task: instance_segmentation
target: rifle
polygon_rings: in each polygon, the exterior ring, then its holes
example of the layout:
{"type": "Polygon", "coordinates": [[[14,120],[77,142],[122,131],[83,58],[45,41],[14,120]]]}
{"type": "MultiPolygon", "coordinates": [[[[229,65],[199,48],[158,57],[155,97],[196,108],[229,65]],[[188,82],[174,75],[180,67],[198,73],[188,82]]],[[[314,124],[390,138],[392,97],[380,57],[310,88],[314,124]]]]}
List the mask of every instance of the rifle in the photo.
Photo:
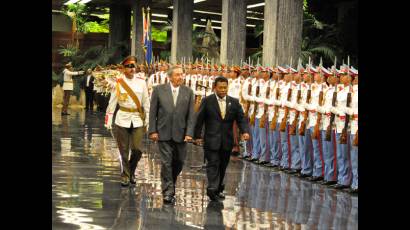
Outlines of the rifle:
{"type": "MultiPolygon", "coordinates": [[[[335,116],[335,114],[333,113],[331,113],[330,121],[328,126],[326,130],[326,135],[325,140],[327,141],[331,141],[331,131],[335,116]]],[[[333,92],[332,101],[332,106],[334,107],[336,104],[337,92],[337,88],[335,85],[335,91],[333,92]]]]}
{"type": "MultiPolygon", "coordinates": [[[[286,123],[289,112],[289,109],[286,105],[285,108],[285,113],[280,125],[280,130],[281,132],[285,132],[286,128],[286,123]]],[[[291,91],[292,93],[291,86],[288,90],[287,99],[287,101],[290,101],[291,91]]]]}
{"type": "Polygon", "coordinates": [[[353,146],[358,146],[358,131],[357,129],[353,142],[353,146]]]}
{"type": "MultiPolygon", "coordinates": [[[[278,111],[279,107],[280,106],[276,105],[275,106],[274,116],[270,124],[270,130],[276,130],[278,115],[278,111]]],[[[276,84],[277,86],[275,97],[275,100],[278,100],[280,92],[279,85],[278,86],[279,82],[279,79],[276,84]]]]}
{"type": "MultiPolygon", "coordinates": [[[[264,112],[260,120],[260,122],[259,127],[261,128],[265,128],[266,118],[267,120],[267,115],[266,115],[268,111],[268,106],[266,103],[264,106],[264,112]]],[[[266,90],[266,94],[265,98],[268,99],[269,99],[270,91],[270,84],[268,81],[268,85],[266,90]]]]}
{"type": "MultiPolygon", "coordinates": [[[[249,117],[250,101],[248,100],[246,105],[245,112],[245,117],[249,117]]],[[[248,95],[252,94],[251,93],[252,86],[251,85],[251,81],[249,81],[248,88],[248,95]]]]}
{"type": "MultiPolygon", "coordinates": [[[[255,125],[255,121],[256,115],[258,104],[256,101],[256,98],[255,99],[254,104],[254,108],[253,113],[250,119],[250,123],[253,127],[255,125]]],[[[256,94],[255,94],[256,96],[257,98],[258,97],[260,92],[259,93],[260,89],[259,85],[257,85],[256,90],[256,94]]]]}
{"type": "MultiPolygon", "coordinates": [[[[347,144],[347,130],[350,118],[350,115],[346,114],[345,117],[345,124],[342,130],[341,136],[340,139],[340,144],[347,144]]],[[[351,101],[351,93],[349,92],[347,96],[346,107],[350,107],[351,101]]]]}
{"type": "MultiPolygon", "coordinates": [[[[304,114],[304,116],[299,129],[299,134],[300,136],[304,136],[305,135],[306,125],[308,117],[308,112],[309,111],[305,110],[303,116],[304,114]]],[[[311,96],[311,90],[309,86],[308,84],[308,86],[307,97],[305,102],[308,103],[310,102],[311,96]]]]}
{"type": "MultiPolygon", "coordinates": [[[[194,108],[195,112],[198,112],[201,100],[201,95],[196,95],[195,98],[195,104],[194,108]]],[[[202,80],[198,80],[200,81],[196,81],[196,91],[199,91],[199,85],[202,85],[202,80]]]]}
{"type": "MultiPolygon", "coordinates": [[[[313,133],[312,134],[312,139],[316,139],[319,140],[320,138],[320,132],[319,128],[322,115],[320,112],[317,112],[317,118],[313,133]]],[[[319,99],[318,103],[320,107],[321,105],[322,107],[324,99],[323,96],[323,87],[320,88],[322,88],[319,94],[319,99]]]]}
{"type": "MultiPolygon", "coordinates": [[[[296,110],[296,112],[294,120],[291,125],[290,129],[289,130],[289,134],[292,135],[296,135],[296,132],[297,124],[299,120],[299,114],[300,112],[296,110]]],[[[299,84],[299,89],[297,93],[296,102],[299,103],[301,98],[301,88],[299,84]]]]}

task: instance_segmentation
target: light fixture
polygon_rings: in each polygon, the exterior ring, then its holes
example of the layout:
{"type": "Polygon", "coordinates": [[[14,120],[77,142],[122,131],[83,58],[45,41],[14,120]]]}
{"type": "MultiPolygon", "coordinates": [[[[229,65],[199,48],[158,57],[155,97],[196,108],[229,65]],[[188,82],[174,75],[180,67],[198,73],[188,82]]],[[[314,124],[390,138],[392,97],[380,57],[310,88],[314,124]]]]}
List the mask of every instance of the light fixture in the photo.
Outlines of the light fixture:
{"type": "Polygon", "coordinates": [[[63,4],[65,5],[74,4],[80,1],[81,0],[70,0],[65,3],[63,4]]]}
{"type": "Polygon", "coordinates": [[[249,5],[248,4],[247,9],[254,8],[262,6],[266,5],[265,4],[263,1],[262,3],[260,3],[249,5]]]}
{"type": "MultiPolygon", "coordinates": [[[[213,20],[211,19],[212,24],[213,23],[217,23],[221,24],[223,22],[221,21],[213,20]]],[[[201,19],[201,21],[206,22],[208,21],[205,19],[201,19]]]]}
{"type": "Polygon", "coordinates": [[[93,0],[82,0],[78,3],[83,4],[85,4],[93,0]]]}
{"type": "MultiPolygon", "coordinates": [[[[194,4],[197,3],[203,2],[207,0],[194,0],[194,4]]],[[[172,9],[173,9],[173,6],[171,6],[167,8],[172,9]]]]}
{"type": "Polygon", "coordinates": [[[249,19],[259,20],[263,21],[265,19],[253,17],[245,17],[249,19]]]}
{"type": "Polygon", "coordinates": [[[206,11],[194,10],[194,12],[199,13],[208,14],[219,15],[223,15],[220,13],[206,11]]]}
{"type": "Polygon", "coordinates": [[[153,13],[150,15],[158,17],[168,18],[168,15],[162,14],[155,14],[153,13]]]}
{"type": "MultiPolygon", "coordinates": [[[[194,24],[194,26],[201,27],[205,27],[206,29],[206,26],[204,25],[194,24]]],[[[217,29],[221,30],[221,27],[213,26],[212,27],[213,29],[217,29]]]]}
{"type": "Polygon", "coordinates": [[[256,27],[256,25],[250,24],[246,24],[247,27],[256,27]]]}
{"type": "Polygon", "coordinates": [[[151,20],[151,22],[161,23],[165,23],[164,24],[169,22],[165,21],[159,20],[151,20]]]}

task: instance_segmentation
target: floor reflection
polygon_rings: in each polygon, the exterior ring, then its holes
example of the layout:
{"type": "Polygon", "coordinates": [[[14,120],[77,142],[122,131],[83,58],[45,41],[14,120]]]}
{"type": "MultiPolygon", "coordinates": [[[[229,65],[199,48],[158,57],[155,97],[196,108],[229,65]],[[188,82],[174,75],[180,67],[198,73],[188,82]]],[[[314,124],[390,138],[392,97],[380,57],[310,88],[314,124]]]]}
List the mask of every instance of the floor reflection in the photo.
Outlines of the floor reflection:
{"type": "Polygon", "coordinates": [[[289,229],[357,229],[358,208],[358,198],[347,193],[338,191],[276,171],[233,158],[228,168],[226,178],[226,199],[221,204],[210,202],[206,195],[206,177],[204,171],[190,168],[189,166],[202,164],[203,159],[202,150],[190,144],[184,169],[178,181],[176,192],[176,206],[163,205],[160,182],[160,163],[157,147],[144,139],[144,153],[136,170],[137,186],[128,188],[120,188],[120,174],[119,153],[111,134],[103,127],[104,115],[96,113],[91,114],[79,109],[70,111],[70,116],[60,117],[60,108],[53,108],[52,161],[52,193],[53,229],[289,229]]]}

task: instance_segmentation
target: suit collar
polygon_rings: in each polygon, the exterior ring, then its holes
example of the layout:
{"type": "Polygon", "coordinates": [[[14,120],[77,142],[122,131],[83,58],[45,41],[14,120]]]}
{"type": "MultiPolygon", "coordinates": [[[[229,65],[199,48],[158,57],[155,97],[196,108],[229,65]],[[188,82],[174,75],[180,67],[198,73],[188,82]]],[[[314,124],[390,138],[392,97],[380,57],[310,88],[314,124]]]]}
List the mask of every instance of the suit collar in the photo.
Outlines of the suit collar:
{"type": "MultiPolygon", "coordinates": [[[[213,104],[217,111],[218,116],[221,120],[225,120],[221,117],[221,112],[218,101],[218,97],[214,92],[211,97],[212,104],[213,104]]],[[[226,107],[225,119],[228,117],[230,109],[229,109],[231,105],[231,98],[227,95],[225,96],[226,100],[226,104],[225,109],[226,107]]]]}

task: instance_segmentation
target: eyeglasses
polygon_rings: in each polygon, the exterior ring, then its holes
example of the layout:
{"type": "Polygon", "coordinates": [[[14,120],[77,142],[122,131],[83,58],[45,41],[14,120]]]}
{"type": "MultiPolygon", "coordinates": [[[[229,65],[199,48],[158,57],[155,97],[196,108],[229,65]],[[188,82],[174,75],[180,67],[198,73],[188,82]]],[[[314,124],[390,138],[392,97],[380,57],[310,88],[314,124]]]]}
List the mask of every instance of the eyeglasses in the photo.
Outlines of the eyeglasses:
{"type": "Polygon", "coordinates": [[[123,66],[126,68],[135,68],[135,65],[133,64],[128,64],[123,66]]]}

